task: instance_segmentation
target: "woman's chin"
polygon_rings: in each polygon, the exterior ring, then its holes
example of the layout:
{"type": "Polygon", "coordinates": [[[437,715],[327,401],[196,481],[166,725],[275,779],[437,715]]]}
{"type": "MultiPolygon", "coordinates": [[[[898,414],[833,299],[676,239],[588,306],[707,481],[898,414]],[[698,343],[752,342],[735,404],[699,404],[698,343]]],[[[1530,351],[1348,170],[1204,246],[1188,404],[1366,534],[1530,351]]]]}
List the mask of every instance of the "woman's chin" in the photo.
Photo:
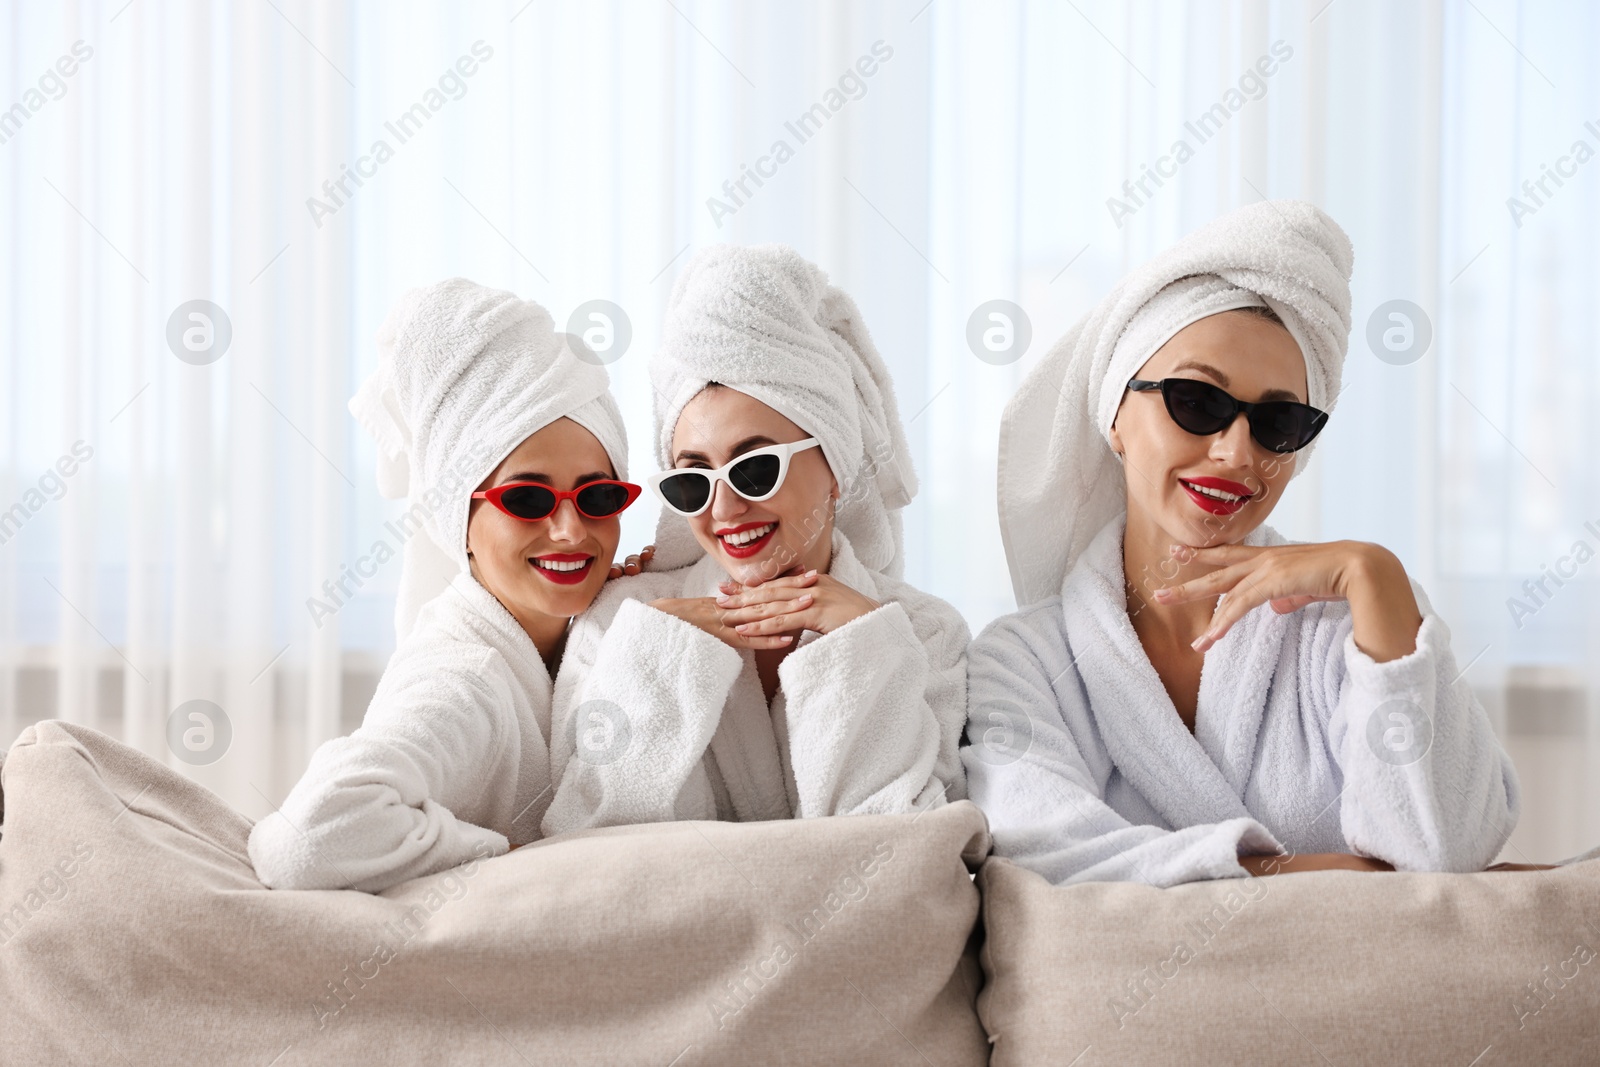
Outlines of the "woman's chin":
{"type": "Polygon", "coordinates": [[[1165,524],[1168,531],[1175,535],[1173,541],[1195,548],[1208,548],[1241,543],[1260,523],[1261,519],[1255,516],[1247,516],[1242,512],[1231,515],[1222,516],[1185,517],[1185,521],[1165,524]]]}
{"type": "Polygon", "coordinates": [[[598,559],[593,566],[595,570],[580,583],[559,586],[549,580],[539,576],[532,576],[518,591],[518,600],[525,610],[543,615],[569,617],[580,614],[588,608],[603,587],[605,571],[599,570],[598,559]]]}

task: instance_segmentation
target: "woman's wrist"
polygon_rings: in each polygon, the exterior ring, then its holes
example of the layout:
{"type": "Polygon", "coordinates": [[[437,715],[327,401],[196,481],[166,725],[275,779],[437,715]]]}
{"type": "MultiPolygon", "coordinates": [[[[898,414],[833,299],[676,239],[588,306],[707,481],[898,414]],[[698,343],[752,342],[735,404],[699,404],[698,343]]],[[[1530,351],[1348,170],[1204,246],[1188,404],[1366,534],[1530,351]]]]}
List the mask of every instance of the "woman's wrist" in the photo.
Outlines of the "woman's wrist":
{"type": "Polygon", "coordinates": [[[1388,662],[1412,654],[1416,649],[1416,639],[1423,620],[1403,565],[1393,553],[1377,545],[1361,543],[1354,547],[1346,578],[1346,598],[1350,605],[1353,637],[1357,648],[1377,663],[1388,662]]]}

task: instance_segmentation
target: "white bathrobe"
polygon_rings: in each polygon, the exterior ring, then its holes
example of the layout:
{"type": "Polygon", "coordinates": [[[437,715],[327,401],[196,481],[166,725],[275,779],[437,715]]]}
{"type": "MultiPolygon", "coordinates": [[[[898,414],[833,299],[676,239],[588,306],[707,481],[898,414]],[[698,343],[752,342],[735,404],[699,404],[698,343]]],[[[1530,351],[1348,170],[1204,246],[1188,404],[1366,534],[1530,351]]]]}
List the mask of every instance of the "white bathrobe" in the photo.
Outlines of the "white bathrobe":
{"type": "MultiPolygon", "coordinates": [[[[1247,874],[1236,857],[1256,853],[1352,852],[1388,861],[1399,871],[1474,871],[1492,861],[1514,828],[1520,799],[1515,772],[1450,651],[1446,626],[1413,583],[1423,618],[1413,654],[1378,664],[1355,646],[1347,602],[1319,602],[1283,616],[1264,605],[1250,612],[1205,654],[1193,735],[1184,725],[1140,643],[1127,614],[1122,556],[1123,517],[1102,528],[1067,577],[1060,594],[991,624],[969,653],[970,747],[962,749],[970,796],[988,815],[996,852],[1058,883],[1123,880],[1160,886],[1247,874]],[[1431,719],[1432,743],[1415,762],[1379,758],[1386,729],[1405,727],[1377,709],[1392,700],[1408,701],[1431,719]]],[[[1287,543],[1264,526],[1244,541],[1252,545],[1287,543]]]]}
{"type": "Polygon", "coordinates": [[[539,824],[550,799],[548,739],[553,683],[535,645],[514,617],[469,574],[457,574],[446,590],[422,608],[413,631],[400,643],[382,676],[361,726],[350,735],[324,742],[279,811],[260,820],[251,831],[247,850],[260,879],[271,888],[316,889],[353,888],[376,893],[406,880],[455,867],[473,858],[497,855],[540,837],[539,824]]]}
{"type": "Polygon", "coordinates": [[[862,566],[844,535],[835,532],[830,575],[882,605],[827,635],[807,631],[779,666],[780,686],[769,709],[751,650],[739,650],[647,602],[661,598],[717,596],[726,574],[713,556],[678,569],[612,581],[569,634],[555,696],[552,766],[558,769],[555,795],[542,824],[547,835],[589,827],[683,819],[750,821],[847,814],[904,812],[959,799],[966,795],[958,748],[965,720],[967,627],[961,615],[944,601],[862,566]],[[597,731],[605,739],[593,749],[576,747],[579,731],[597,731]]]}

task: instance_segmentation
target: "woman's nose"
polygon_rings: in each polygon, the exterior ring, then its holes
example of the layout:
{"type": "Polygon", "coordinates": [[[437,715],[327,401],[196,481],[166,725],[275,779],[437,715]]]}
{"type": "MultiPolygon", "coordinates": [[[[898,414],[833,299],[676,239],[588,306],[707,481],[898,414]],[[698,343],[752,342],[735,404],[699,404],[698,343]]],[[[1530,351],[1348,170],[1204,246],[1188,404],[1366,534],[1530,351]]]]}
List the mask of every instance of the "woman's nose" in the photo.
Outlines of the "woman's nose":
{"type": "Polygon", "coordinates": [[[724,522],[738,518],[748,510],[748,503],[741,497],[725,482],[719,480],[713,487],[713,499],[710,513],[715,521],[724,522]]]}
{"type": "Polygon", "coordinates": [[[1235,468],[1250,468],[1254,463],[1253,442],[1247,417],[1241,411],[1229,426],[1215,435],[1210,451],[1211,458],[1235,468]]]}
{"type": "Polygon", "coordinates": [[[552,540],[566,542],[578,542],[584,539],[585,533],[584,520],[571,499],[560,502],[548,521],[548,533],[552,540]]]}

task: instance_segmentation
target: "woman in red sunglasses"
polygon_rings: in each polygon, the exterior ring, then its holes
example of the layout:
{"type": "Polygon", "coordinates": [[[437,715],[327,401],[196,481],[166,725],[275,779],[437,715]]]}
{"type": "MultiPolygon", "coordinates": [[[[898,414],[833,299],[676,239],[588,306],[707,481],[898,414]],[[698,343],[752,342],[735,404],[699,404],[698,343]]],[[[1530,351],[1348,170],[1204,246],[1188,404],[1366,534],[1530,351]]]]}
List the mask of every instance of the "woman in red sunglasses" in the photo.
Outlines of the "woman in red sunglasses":
{"type": "Polygon", "coordinates": [[[1512,766],[1450,650],[1448,630],[1391,551],[1366,543],[1291,544],[1265,525],[1337,398],[1349,329],[1351,249],[1342,229],[1311,204],[1283,201],[1253,205],[1207,225],[1129,276],[1035,368],[1005,412],[1000,453],[1000,520],[1021,612],[992,624],[972,645],[966,763],[971,797],[988,815],[997,852],[1057,883],[1123,879],[1157,885],[1318,869],[1477,871],[1493,860],[1515,825],[1520,792],[1512,766]]]}
{"type": "Polygon", "coordinates": [[[663,506],[654,571],[613,583],[572,629],[553,714],[555,796],[543,824],[547,834],[604,825],[685,819],[753,820],[908,811],[958,799],[965,793],[957,747],[965,712],[966,624],[954,607],[899,580],[902,556],[899,515],[916,487],[886,370],[849,298],[790,248],[718,246],[701,252],[678,278],[650,373],[657,397],[659,473],[648,480],[663,506]]]}
{"type": "Polygon", "coordinates": [[[549,801],[550,706],[571,619],[588,608],[614,568],[622,513],[641,492],[626,480],[626,436],[602,366],[574,339],[554,332],[550,315],[537,304],[457,278],[406,294],[379,334],[380,365],[350,406],[378,446],[380,487],[388,496],[408,496],[411,508],[384,529],[405,543],[396,615],[399,642],[359,730],[323,743],[280,809],[255,824],[248,848],[260,879],[271,888],[382,890],[405,880],[501,853],[539,837],[540,818],[549,801]]]}

